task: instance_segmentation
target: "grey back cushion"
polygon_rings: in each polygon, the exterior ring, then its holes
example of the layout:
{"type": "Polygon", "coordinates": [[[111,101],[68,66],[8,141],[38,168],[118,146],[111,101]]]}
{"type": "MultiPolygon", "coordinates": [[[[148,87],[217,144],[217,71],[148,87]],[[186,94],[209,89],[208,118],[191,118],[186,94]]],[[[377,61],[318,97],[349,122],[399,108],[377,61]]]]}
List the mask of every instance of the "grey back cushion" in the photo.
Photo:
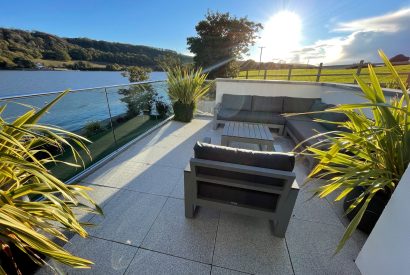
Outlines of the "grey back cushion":
{"type": "Polygon", "coordinates": [[[242,110],[251,111],[252,105],[252,96],[246,95],[241,95],[223,94],[222,99],[222,107],[223,109],[242,110]]]}
{"type": "MultiPolygon", "coordinates": [[[[319,99],[315,101],[314,102],[311,107],[309,111],[309,112],[322,111],[332,106],[334,106],[323,102],[319,99]]],[[[309,114],[309,118],[310,117],[314,119],[316,118],[319,119],[321,118],[322,113],[317,113],[315,114],[309,114]]]]}
{"type": "MultiPolygon", "coordinates": [[[[342,113],[331,112],[321,113],[320,119],[321,119],[334,122],[344,122],[348,120],[349,119],[346,115],[342,113]]],[[[320,124],[328,130],[332,131],[336,130],[340,130],[340,127],[337,127],[340,125],[329,123],[321,122],[320,124]]]]}
{"type": "Polygon", "coordinates": [[[252,111],[264,112],[281,113],[282,113],[283,109],[283,97],[271,97],[257,96],[253,96],[252,101],[252,111]]]}
{"type": "Polygon", "coordinates": [[[194,147],[194,152],[195,158],[209,160],[245,165],[285,171],[291,171],[294,169],[295,161],[295,156],[289,153],[271,152],[265,152],[240,149],[198,142],[194,147]]]}
{"type": "Polygon", "coordinates": [[[309,112],[313,103],[319,98],[304,98],[288,97],[284,97],[284,101],[283,110],[284,113],[296,113],[309,112]]]}

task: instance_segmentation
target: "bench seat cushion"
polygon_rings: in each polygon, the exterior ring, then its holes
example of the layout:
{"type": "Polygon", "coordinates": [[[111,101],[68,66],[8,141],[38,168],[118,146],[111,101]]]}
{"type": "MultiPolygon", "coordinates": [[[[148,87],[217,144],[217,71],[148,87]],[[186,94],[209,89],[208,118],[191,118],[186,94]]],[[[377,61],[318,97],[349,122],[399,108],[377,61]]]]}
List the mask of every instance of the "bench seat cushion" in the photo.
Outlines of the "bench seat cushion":
{"type": "Polygon", "coordinates": [[[219,120],[234,121],[243,121],[248,118],[247,117],[251,115],[252,112],[250,111],[243,111],[231,109],[220,109],[217,115],[217,119],[219,120]]]}
{"type": "Polygon", "coordinates": [[[278,113],[264,112],[245,111],[241,111],[229,109],[221,109],[217,115],[217,120],[236,121],[243,122],[260,123],[271,124],[284,125],[286,121],[284,117],[278,113]]]}
{"type": "Polygon", "coordinates": [[[234,148],[210,144],[197,142],[194,148],[194,152],[195,158],[209,160],[252,166],[285,171],[292,171],[295,164],[295,158],[293,154],[276,152],[268,152],[256,151],[234,148]]]}
{"type": "Polygon", "coordinates": [[[261,112],[257,112],[253,111],[244,121],[245,122],[250,122],[259,123],[270,124],[283,125],[286,123],[286,119],[280,114],[279,113],[261,112]]]}
{"type": "MultiPolygon", "coordinates": [[[[302,120],[292,119],[288,119],[286,123],[286,126],[289,131],[294,135],[298,142],[304,141],[306,139],[310,138],[315,135],[319,133],[323,133],[328,132],[328,130],[318,123],[313,121],[302,120]]],[[[309,141],[304,144],[308,145],[312,145],[312,144],[317,142],[318,140],[314,139],[309,141]]]]}

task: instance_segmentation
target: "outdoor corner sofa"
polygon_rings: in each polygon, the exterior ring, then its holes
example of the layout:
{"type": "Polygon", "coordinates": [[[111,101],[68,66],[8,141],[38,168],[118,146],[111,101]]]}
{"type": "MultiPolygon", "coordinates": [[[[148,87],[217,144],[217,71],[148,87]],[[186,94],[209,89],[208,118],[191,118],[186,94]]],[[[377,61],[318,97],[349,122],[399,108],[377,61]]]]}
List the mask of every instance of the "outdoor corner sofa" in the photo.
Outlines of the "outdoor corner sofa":
{"type": "Polygon", "coordinates": [[[184,187],[185,217],[190,218],[194,217],[196,206],[210,207],[241,214],[267,218],[273,223],[273,235],[284,238],[299,190],[293,170],[295,163],[295,158],[293,154],[253,151],[209,144],[205,142],[198,142],[194,148],[194,155],[184,172],[184,187]]]}
{"type": "MultiPolygon", "coordinates": [[[[308,139],[317,134],[335,130],[338,126],[334,124],[313,121],[319,119],[340,122],[348,119],[345,115],[338,113],[321,113],[292,116],[284,116],[284,114],[303,113],[321,111],[334,106],[333,105],[322,102],[320,98],[309,98],[287,97],[281,96],[275,97],[271,97],[251,95],[243,95],[223,94],[222,98],[222,102],[217,105],[214,110],[214,129],[228,121],[236,121],[252,123],[263,123],[272,129],[278,129],[279,135],[289,135],[296,144],[306,140],[305,145],[309,146],[319,141],[318,139],[308,139]]],[[[311,158],[307,158],[311,167],[317,162],[311,158]]]]}

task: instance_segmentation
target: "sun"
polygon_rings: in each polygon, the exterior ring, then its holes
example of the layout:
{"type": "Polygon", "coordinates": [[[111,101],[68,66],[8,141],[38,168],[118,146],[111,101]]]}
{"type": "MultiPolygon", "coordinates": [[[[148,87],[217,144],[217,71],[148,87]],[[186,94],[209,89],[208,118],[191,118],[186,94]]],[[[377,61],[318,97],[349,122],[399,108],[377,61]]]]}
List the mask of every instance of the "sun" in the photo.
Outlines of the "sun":
{"type": "Polygon", "coordinates": [[[264,61],[273,61],[286,60],[292,56],[291,52],[299,48],[302,37],[302,22],[299,16],[294,12],[283,10],[272,16],[264,25],[264,29],[261,35],[261,38],[258,44],[264,47],[262,59],[264,61]]]}

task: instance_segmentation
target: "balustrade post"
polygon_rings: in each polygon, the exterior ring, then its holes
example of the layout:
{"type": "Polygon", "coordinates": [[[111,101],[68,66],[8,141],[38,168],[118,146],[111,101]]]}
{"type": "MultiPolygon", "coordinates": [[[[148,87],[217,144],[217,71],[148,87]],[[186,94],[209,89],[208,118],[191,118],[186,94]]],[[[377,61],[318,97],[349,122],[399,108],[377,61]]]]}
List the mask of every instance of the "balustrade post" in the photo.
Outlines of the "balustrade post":
{"type": "MultiPolygon", "coordinates": [[[[357,76],[360,76],[361,70],[363,66],[364,62],[364,60],[361,60],[358,66],[356,73],[357,76]]],[[[358,81],[354,80],[354,84],[357,84],[357,82],[358,81]]]]}
{"type": "Polygon", "coordinates": [[[320,80],[322,67],[323,65],[323,63],[320,63],[318,70],[318,72],[316,78],[316,82],[319,82],[320,80]]]}
{"type": "Polygon", "coordinates": [[[291,80],[292,69],[293,65],[291,63],[289,68],[288,75],[288,80],[291,80]]]}

